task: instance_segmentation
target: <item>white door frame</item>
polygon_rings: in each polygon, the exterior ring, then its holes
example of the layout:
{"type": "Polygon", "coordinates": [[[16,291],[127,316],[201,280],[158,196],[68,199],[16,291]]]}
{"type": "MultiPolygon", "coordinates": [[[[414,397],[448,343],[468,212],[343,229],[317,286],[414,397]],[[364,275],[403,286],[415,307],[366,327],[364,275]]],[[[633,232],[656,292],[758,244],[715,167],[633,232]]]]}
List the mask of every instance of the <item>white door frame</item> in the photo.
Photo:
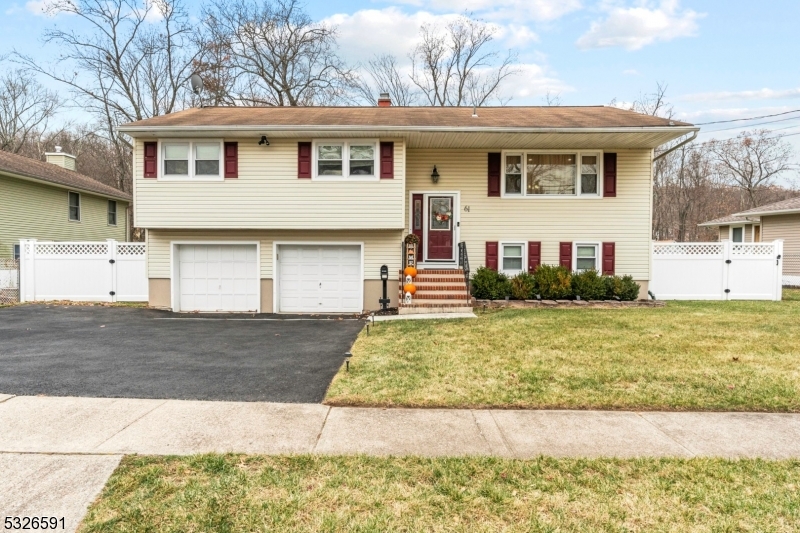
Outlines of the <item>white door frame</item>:
{"type": "MultiPolygon", "coordinates": [[[[273,241],[273,313],[279,313],[283,312],[279,309],[280,281],[280,262],[278,256],[278,250],[279,246],[360,246],[360,283],[359,288],[360,292],[359,297],[363,308],[364,294],[364,270],[365,248],[364,242],[338,241],[273,241]]],[[[344,314],[350,314],[348,311],[344,314]]]]}
{"type": "Polygon", "coordinates": [[[256,245],[257,299],[258,303],[257,312],[261,314],[261,266],[260,241],[194,241],[170,241],[170,253],[171,291],[171,308],[173,312],[180,312],[180,261],[176,260],[178,250],[178,246],[183,245],[256,245]]]}
{"type": "Polygon", "coordinates": [[[413,194],[419,194],[423,195],[423,242],[427,244],[428,231],[429,225],[428,216],[428,201],[429,197],[445,196],[453,196],[453,234],[454,238],[453,249],[453,257],[451,261],[443,260],[435,260],[429,261],[424,255],[427,255],[427,246],[423,245],[424,253],[422,258],[418,262],[418,266],[440,266],[444,267],[457,266],[458,258],[457,248],[460,241],[460,191],[417,190],[408,192],[408,223],[407,228],[408,233],[412,233],[413,223],[413,194]]]}

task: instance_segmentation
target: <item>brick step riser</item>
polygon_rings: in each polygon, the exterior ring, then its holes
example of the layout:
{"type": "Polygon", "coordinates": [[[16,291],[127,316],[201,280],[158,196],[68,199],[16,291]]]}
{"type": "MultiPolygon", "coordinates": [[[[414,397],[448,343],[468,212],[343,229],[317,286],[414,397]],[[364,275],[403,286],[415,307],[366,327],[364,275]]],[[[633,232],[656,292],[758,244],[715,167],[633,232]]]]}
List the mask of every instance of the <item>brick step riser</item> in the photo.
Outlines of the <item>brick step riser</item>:
{"type": "MultiPolygon", "coordinates": [[[[465,285],[465,282],[463,278],[443,277],[421,277],[417,277],[412,279],[414,284],[423,283],[454,284],[458,284],[465,285]]],[[[406,279],[403,279],[398,281],[400,283],[404,283],[406,279]]]]}
{"type": "MultiPolygon", "coordinates": [[[[463,270],[457,269],[418,269],[418,275],[433,274],[440,274],[459,275],[463,276],[463,270]]],[[[405,273],[401,270],[399,272],[402,276],[405,273]]]]}
{"type": "MultiPolygon", "coordinates": [[[[449,306],[471,306],[471,302],[465,299],[413,299],[411,306],[412,305],[426,305],[449,306]]],[[[408,307],[408,304],[400,304],[401,306],[408,307]]]]}
{"type": "MultiPolygon", "coordinates": [[[[423,291],[427,292],[430,291],[439,291],[462,292],[467,293],[466,289],[464,285],[454,285],[446,284],[448,285],[438,284],[422,284],[414,283],[415,287],[416,287],[418,292],[423,291]]],[[[402,291],[402,286],[400,288],[402,291]]]]}

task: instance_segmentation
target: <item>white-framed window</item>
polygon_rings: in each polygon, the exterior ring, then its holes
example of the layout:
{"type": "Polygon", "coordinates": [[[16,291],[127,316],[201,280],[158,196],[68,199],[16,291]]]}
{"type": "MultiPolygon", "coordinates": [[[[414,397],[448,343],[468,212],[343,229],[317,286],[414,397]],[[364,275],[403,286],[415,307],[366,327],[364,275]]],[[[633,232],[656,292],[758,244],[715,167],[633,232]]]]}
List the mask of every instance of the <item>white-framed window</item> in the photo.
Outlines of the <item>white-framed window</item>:
{"type": "Polygon", "coordinates": [[[168,140],[160,141],[160,166],[159,179],[174,180],[223,180],[222,169],[223,141],[214,139],[197,141],[179,140],[168,140]]]}
{"type": "Polygon", "coordinates": [[[519,242],[500,242],[500,268],[501,272],[511,275],[515,275],[525,270],[525,257],[526,247],[525,243],[519,242]]]}
{"type": "Polygon", "coordinates": [[[575,197],[598,198],[602,196],[600,178],[602,174],[602,152],[594,150],[588,151],[511,151],[503,152],[502,197],[575,197]]]}
{"type": "Polygon", "coordinates": [[[80,222],[81,218],[81,198],[79,193],[70,191],[68,193],[68,217],[69,221],[80,222]]]}
{"type": "Polygon", "coordinates": [[[117,226],[117,202],[113,200],[109,200],[107,210],[107,221],[108,225],[113,226],[117,226]]]}
{"type": "Polygon", "coordinates": [[[378,140],[367,139],[363,140],[318,140],[313,142],[313,179],[341,180],[369,180],[378,179],[377,169],[378,165],[378,140]]]}
{"type": "Polygon", "coordinates": [[[19,260],[20,258],[20,245],[18,244],[14,244],[13,249],[13,255],[15,260],[19,260]]]}
{"type": "Polygon", "coordinates": [[[578,272],[590,270],[601,271],[600,243],[592,243],[578,242],[573,245],[573,270],[578,272]]]}
{"type": "Polygon", "coordinates": [[[730,226],[730,240],[733,242],[740,243],[744,242],[744,226],[730,226]]]}

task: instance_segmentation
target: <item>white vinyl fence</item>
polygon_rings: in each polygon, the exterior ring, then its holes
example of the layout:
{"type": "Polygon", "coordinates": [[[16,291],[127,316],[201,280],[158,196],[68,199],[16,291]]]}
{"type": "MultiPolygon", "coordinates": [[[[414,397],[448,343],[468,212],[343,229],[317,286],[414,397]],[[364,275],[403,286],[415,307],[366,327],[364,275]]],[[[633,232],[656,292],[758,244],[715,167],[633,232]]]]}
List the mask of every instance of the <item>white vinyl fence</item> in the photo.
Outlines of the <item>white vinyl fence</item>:
{"type": "Polygon", "coordinates": [[[15,259],[4,259],[0,258],[0,304],[16,303],[19,299],[19,287],[18,283],[19,275],[19,262],[15,259]]]}
{"type": "Polygon", "coordinates": [[[146,271],[146,245],[142,243],[119,242],[112,240],[101,242],[38,242],[34,240],[20,240],[20,302],[58,300],[105,302],[130,301],[148,301],[148,281],[146,271]]]}
{"type": "Polygon", "coordinates": [[[650,290],[659,300],[780,300],[782,296],[782,268],[783,240],[778,240],[771,243],[734,243],[730,241],[698,243],[653,243],[652,254],[652,271],[650,290]]]}

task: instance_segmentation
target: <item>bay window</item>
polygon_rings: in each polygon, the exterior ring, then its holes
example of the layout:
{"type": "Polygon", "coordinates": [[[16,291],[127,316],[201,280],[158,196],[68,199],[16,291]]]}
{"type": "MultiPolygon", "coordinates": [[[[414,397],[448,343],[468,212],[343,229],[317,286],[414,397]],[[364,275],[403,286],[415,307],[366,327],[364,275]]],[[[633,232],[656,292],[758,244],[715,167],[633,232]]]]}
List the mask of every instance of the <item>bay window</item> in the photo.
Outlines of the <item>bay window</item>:
{"type": "Polygon", "coordinates": [[[355,140],[353,141],[315,141],[313,153],[314,161],[314,179],[377,179],[376,169],[377,165],[376,158],[378,152],[376,140],[355,140]]]}
{"type": "Polygon", "coordinates": [[[221,172],[222,164],[222,142],[217,140],[206,140],[202,141],[162,141],[161,146],[161,161],[162,171],[160,175],[167,179],[178,179],[219,180],[224,179],[221,172]]]}
{"type": "Polygon", "coordinates": [[[601,154],[597,152],[576,152],[567,153],[555,152],[512,152],[504,153],[503,178],[503,196],[514,197],[576,196],[587,197],[599,197],[601,193],[599,183],[601,154]]]}

